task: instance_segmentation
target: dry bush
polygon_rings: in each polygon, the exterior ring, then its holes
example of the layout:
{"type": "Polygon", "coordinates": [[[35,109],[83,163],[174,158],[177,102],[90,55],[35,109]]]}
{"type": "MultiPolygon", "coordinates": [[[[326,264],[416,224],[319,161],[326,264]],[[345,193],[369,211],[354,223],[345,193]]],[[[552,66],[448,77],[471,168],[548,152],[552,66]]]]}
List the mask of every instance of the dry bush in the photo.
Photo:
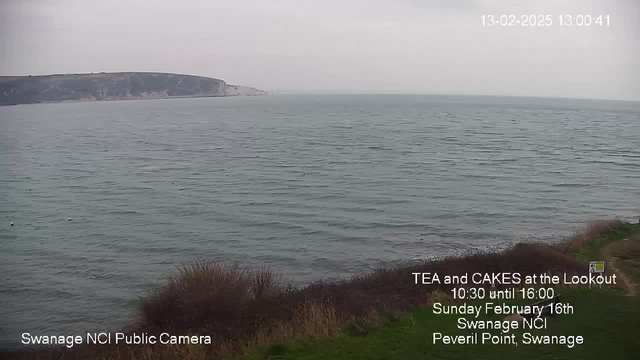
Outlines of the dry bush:
{"type": "Polygon", "coordinates": [[[334,308],[326,303],[318,302],[307,302],[299,305],[294,311],[294,315],[292,320],[278,324],[269,328],[259,329],[253,342],[254,345],[278,342],[286,342],[301,339],[307,340],[335,336],[340,334],[340,329],[343,323],[338,317],[334,308]]]}
{"type": "Polygon", "coordinates": [[[330,305],[318,302],[311,302],[300,305],[294,316],[294,320],[290,324],[293,336],[298,336],[302,338],[317,338],[328,337],[337,334],[341,325],[336,314],[336,310],[330,305]]]}
{"type": "Polygon", "coordinates": [[[282,291],[282,284],[283,282],[282,273],[276,272],[270,267],[262,267],[251,274],[252,284],[251,292],[256,300],[259,300],[267,296],[271,296],[282,291]]]}
{"type": "Polygon", "coordinates": [[[586,243],[599,238],[610,232],[622,227],[625,223],[617,219],[608,219],[606,220],[597,220],[591,221],[586,224],[580,229],[576,231],[573,235],[555,245],[557,249],[563,252],[569,251],[581,248],[586,243]]]}
{"type": "Polygon", "coordinates": [[[252,277],[248,271],[241,269],[236,265],[230,266],[218,263],[213,263],[200,259],[194,263],[180,268],[178,274],[169,279],[168,284],[142,300],[139,308],[142,327],[160,330],[167,329],[179,330],[184,329],[199,329],[216,322],[234,320],[251,299],[252,277]]]}

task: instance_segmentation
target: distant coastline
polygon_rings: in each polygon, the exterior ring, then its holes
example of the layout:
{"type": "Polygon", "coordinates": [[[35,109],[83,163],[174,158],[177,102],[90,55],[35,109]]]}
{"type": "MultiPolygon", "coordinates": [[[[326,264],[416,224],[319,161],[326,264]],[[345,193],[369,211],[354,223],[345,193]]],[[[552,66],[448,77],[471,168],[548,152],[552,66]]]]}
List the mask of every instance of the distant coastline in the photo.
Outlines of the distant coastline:
{"type": "Polygon", "coordinates": [[[136,99],[151,99],[201,97],[250,96],[268,95],[267,91],[251,87],[227,84],[224,80],[199,76],[169,73],[131,72],[103,73],[67,74],[61,74],[30,76],[0,76],[0,106],[41,103],[129,100],[136,99]]]}

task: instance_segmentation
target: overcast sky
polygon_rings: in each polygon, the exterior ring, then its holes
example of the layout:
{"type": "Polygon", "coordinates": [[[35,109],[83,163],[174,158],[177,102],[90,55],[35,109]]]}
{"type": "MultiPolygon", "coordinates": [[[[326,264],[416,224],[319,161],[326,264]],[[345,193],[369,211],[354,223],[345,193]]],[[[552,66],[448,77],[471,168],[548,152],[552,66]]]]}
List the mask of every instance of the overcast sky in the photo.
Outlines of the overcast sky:
{"type": "Polygon", "coordinates": [[[221,78],[231,83],[278,91],[331,92],[373,92],[544,96],[640,100],[640,0],[326,0],[149,0],[0,0],[0,75],[15,75],[80,72],[143,71],[176,72],[221,78]],[[554,17],[551,27],[482,27],[483,15],[503,15],[548,14],[554,17]],[[610,26],[561,27],[557,16],[610,14],[610,26]]]}

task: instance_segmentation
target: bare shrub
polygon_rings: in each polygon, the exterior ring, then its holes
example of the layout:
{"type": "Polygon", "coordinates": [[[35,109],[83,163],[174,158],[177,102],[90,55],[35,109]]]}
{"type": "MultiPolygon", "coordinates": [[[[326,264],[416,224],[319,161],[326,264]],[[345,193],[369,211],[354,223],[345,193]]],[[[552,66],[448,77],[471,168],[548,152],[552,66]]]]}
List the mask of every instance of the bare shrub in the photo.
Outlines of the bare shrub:
{"type": "Polygon", "coordinates": [[[329,304],[317,301],[312,301],[297,305],[294,311],[293,318],[289,321],[283,322],[269,328],[264,328],[257,332],[252,344],[265,344],[277,342],[284,342],[301,339],[307,340],[311,339],[324,338],[341,334],[340,330],[343,320],[339,319],[336,310],[329,304]]]}
{"type": "Polygon", "coordinates": [[[282,291],[282,273],[276,272],[269,266],[267,267],[262,267],[251,274],[252,284],[251,290],[255,299],[259,300],[267,296],[276,294],[282,291]]]}
{"type": "Polygon", "coordinates": [[[200,259],[194,263],[181,267],[176,275],[169,279],[168,283],[153,294],[143,299],[140,306],[140,317],[142,326],[160,329],[199,329],[210,323],[234,319],[242,310],[250,299],[250,291],[252,287],[252,280],[249,272],[241,269],[236,265],[230,266],[218,263],[213,263],[200,259]]]}

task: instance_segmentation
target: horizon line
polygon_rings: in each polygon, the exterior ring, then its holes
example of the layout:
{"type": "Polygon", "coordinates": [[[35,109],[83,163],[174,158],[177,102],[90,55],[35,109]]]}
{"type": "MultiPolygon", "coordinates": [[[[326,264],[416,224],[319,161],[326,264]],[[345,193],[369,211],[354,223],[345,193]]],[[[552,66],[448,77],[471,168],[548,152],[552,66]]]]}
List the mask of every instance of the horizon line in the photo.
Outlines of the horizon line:
{"type": "Polygon", "coordinates": [[[586,97],[557,96],[527,95],[509,95],[487,94],[441,93],[417,92],[378,92],[370,90],[266,90],[272,95],[408,95],[431,96],[486,97],[517,98],[528,98],[564,100],[584,100],[607,101],[623,102],[636,103],[640,103],[640,99],[635,100],[627,99],[604,98],[586,97]]]}

